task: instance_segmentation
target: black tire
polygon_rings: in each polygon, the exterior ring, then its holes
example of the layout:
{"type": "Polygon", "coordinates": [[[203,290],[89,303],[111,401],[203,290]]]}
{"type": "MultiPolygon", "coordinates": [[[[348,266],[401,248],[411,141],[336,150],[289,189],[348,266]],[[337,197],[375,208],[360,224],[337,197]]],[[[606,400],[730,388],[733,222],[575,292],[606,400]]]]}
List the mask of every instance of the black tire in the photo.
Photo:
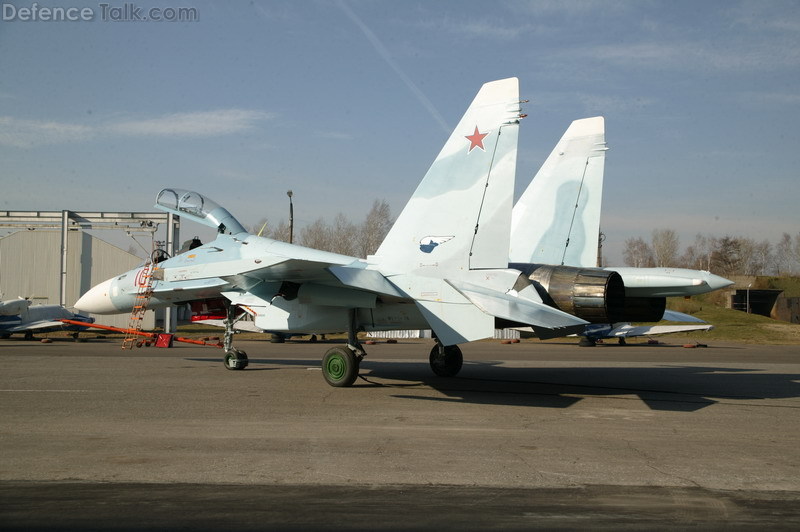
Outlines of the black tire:
{"type": "Polygon", "coordinates": [[[322,372],[325,379],[328,384],[334,387],[349,387],[354,383],[358,375],[360,360],[349,348],[336,346],[330,349],[326,352],[322,362],[322,372]]]}
{"type": "Polygon", "coordinates": [[[285,343],[285,337],[281,334],[271,334],[270,339],[270,343],[285,343]]]}
{"type": "Polygon", "coordinates": [[[249,361],[245,352],[234,349],[228,352],[227,352],[224,358],[224,365],[226,369],[236,371],[245,369],[247,366],[249,361]]]}
{"type": "Polygon", "coordinates": [[[463,356],[460,348],[456,345],[442,347],[440,353],[440,345],[435,345],[431,351],[429,360],[432,371],[438,376],[443,377],[455,377],[460,371],[463,364],[463,356]]]}

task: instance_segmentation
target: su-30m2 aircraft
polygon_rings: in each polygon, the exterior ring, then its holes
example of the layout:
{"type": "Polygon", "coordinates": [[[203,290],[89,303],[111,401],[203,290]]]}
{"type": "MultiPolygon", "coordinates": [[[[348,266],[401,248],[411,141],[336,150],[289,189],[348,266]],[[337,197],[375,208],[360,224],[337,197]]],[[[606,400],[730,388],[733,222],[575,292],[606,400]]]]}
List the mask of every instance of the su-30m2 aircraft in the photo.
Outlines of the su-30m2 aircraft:
{"type": "MultiPolygon", "coordinates": [[[[430,354],[430,366],[438,376],[453,376],[461,369],[462,357],[458,344],[492,336],[497,321],[531,327],[542,337],[560,336],[580,331],[588,322],[544,304],[530,280],[518,270],[507,268],[519,121],[522,115],[516,77],[484,84],[375,254],[362,259],[311,249],[249,234],[230,212],[198,193],[171,188],[160,191],[156,207],[216,228],[219,236],[213,241],[158,264],[149,308],[223,296],[227,302],[224,343],[226,369],[239,370],[247,366],[247,354],[233,347],[235,306],[250,314],[257,328],[277,332],[300,333],[349,331],[347,347],[331,347],[323,356],[323,377],[333,386],[350,386],[356,379],[360,362],[365,353],[356,336],[359,331],[431,328],[437,340],[430,354]]],[[[129,312],[133,307],[141,268],[112,278],[89,290],[75,306],[96,314],[129,312]]]]}
{"type": "MultiPolygon", "coordinates": [[[[544,300],[553,306],[595,324],[586,328],[584,345],[593,345],[603,332],[610,334],[628,321],[655,322],[665,319],[676,321],[699,321],[688,315],[665,310],[667,297],[698,295],[731,285],[731,281],[705,271],[675,268],[594,267],[597,261],[606,146],[603,116],[573,121],[514,207],[513,211],[509,267],[524,271],[538,288],[544,300]]],[[[674,327],[626,328],[626,336],[675,332],[674,327]]],[[[707,326],[683,326],[684,331],[708,329],[707,326]]],[[[610,337],[624,337],[617,333],[610,337]]]]}

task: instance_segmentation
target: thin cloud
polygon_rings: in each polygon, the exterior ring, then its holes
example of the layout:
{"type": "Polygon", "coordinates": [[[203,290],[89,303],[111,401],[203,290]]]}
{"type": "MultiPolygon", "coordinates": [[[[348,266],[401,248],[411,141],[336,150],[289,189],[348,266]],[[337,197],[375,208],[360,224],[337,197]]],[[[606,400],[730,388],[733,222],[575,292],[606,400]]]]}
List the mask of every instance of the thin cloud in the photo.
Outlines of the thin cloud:
{"type": "Polygon", "coordinates": [[[86,141],[96,137],[109,135],[143,137],[198,138],[216,137],[234,134],[254,129],[259,122],[271,118],[271,114],[261,111],[234,109],[184,113],[177,113],[154,118],[135,120],[125,120],[97,125],[89,125],[49,121],[25,120],[7,116],[0,117],[0,145],[27,148],[44,145],[86,141]]]}
{"type": "Polygon", "coordinates": [[[419,25],[424,28],[448,33],[454,35],[470,38],[490,39],[497,41],[512,41],[529,34],[541,32],[547,28],[533,26],[529,24],[513,26],[504,25],[483,20],[454,20],[448,17],[443,20],[431,21],[423,21],[419,25]]]}
{"type": "Polygon", "coordinates": [[[789,92],[761,92],[748,91],[737,94],[736,100],[739,105],[752,107],[771,106],[793,106],[800,105],[800,94],[789,92]]]}
{"type": "Polygon", "coordinates": [[[141,136],[211,137],[227,135],[241,132],[254,128],[259,121],[270,118],[269,114],[264,112],[236,109],[186,113],[178,113],[151,119],[127,121],[109,126],[108,130],[124,135],[141,136]]]}
{"type": "Polygon", "coordinates": [[[56,144],[88,140],[95,135],[95,131],[89,126],[48,121],[23,120],[5,116],[0,118],[0,145],[27,148],[39,145],[56,144]]]}
{"type": "Polygon", "coordinates": [[[355,137],[351,134],[343,132],[329,131],[320,131],[315,133],[315,137],[336,140],[351,140],[355,137]]]}
{"type": "Polygon", "coordinates": [[[518,4],[514,4],[515,8],[528,14],[534,15],[538,14],[547,15],[562,15],[574,17],[577,16],[596,17],[598,13],[604,15],[609,13],[616,14],[627,11],[640,5],[647,5],[646,3],[640,2],[630,2],[622,0],[572,0],[568,1],[558,0],[530,0],[518,4]]]}
{"type": "Polygon", "coordinates": [[[604,45],[571,49],[564,51],[562,55],[639,67],[690,69],[710,69],[718,71],[759,71],[795,67],[800,63],[800,53],[793,49],[784,49],[781,54],[776,54],[775,45],[766,45],[758,47],[739,48],[735,46],[717,47],[701,42],[664,43],[652,42],[644,42],[621,45],[604,45]]]}

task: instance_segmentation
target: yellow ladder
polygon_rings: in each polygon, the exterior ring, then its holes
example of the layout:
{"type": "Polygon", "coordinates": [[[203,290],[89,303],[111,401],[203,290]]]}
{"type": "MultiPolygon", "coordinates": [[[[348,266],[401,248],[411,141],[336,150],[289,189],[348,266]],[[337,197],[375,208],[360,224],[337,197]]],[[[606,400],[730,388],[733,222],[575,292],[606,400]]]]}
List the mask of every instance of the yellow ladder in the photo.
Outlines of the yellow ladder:
{"type": "Polygon", "coordinates": [[[149,259],[145,264],[143,269],[137,275],[136,280],[137,290],[132,311],[129,318],[129,323],[122,344],[122,349],[131,349],[134,347],[140,347],[145,343],[149,342],[149,339],[144,339],[139,333],[143,326],[143,321],[148,304],[153,292],[153,274],[157,266],[149,259]]]}

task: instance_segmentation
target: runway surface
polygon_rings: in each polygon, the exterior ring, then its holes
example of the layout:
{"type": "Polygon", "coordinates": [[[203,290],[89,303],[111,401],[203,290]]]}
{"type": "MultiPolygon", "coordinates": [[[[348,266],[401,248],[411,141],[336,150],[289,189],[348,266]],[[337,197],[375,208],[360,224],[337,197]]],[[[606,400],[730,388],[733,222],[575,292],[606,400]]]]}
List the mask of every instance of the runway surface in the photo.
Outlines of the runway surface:
{"type": "Polygon", "coordinates": [[[699,528],[749,529],[756,525],[788,530],[800,527],[800,346],[713,345],[704,349],[685,349],[678,345],[606,345],[593,348],[529,341],[507,346],[491,340],[462,346],[466,365],[456,379],[435,378],[426,363],[432,341],[412,340],[370,346],[354,387],[333,389],[324,382],[319,367],[326,343],[246,341],[236,343],[250,355],[250,366],[240,373],[223,369],[220,350],[184,345],[121,351],[118,340],[46,343],[0,340],[0,529],[118,529],[448,529],[699,528]]]}

